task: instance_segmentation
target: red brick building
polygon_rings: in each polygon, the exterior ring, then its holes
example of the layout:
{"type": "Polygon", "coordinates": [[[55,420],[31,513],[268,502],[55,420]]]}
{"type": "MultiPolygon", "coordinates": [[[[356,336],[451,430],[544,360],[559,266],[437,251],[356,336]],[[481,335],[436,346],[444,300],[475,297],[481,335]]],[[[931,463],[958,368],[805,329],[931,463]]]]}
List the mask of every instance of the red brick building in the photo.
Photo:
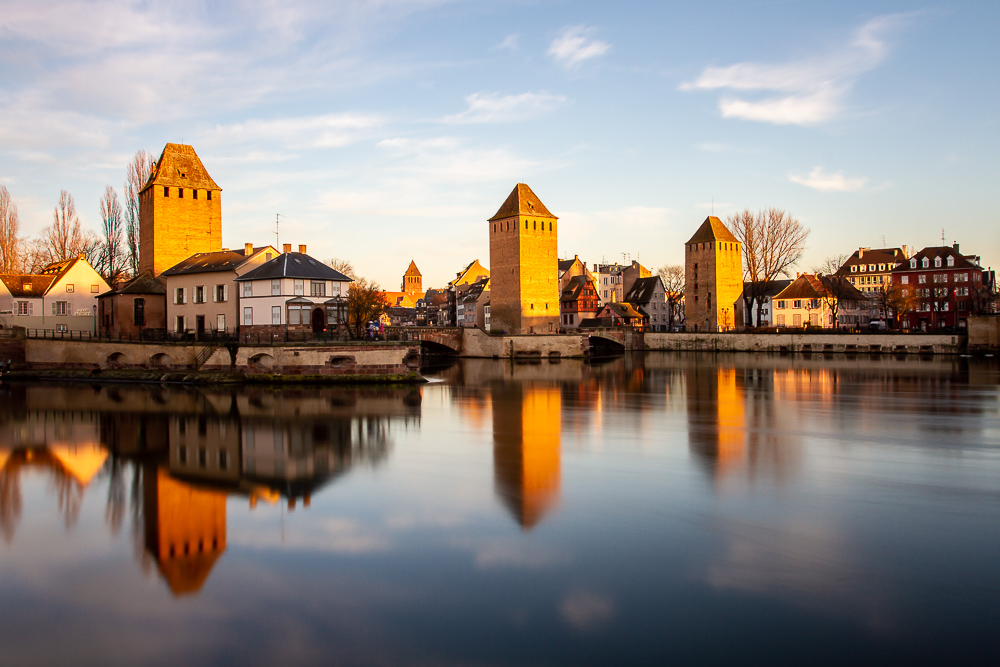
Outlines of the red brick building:
{"type": "Polygon", "coordinates": [[[978,309],[976,303],[980,293],[984,288],[984,273],[979,256],[962,256],[957,243],[953,246],[931,247],[925,248],[892,270],[893,283],[899,283],[912,298],[912,307],[899,315],[901,328],[926,330],[950,327],[964,328],[967,324],[967,317],[978,309]]]}
{"type": "Polygon", "coordinates": [[[571,278],[566,286],[562,291],[560,299],[561,325],[563,329],[576,329],[582,320],[594,318],[601,309],[601,305],[596,284],[589,275],[578,275],[571,278]]]}

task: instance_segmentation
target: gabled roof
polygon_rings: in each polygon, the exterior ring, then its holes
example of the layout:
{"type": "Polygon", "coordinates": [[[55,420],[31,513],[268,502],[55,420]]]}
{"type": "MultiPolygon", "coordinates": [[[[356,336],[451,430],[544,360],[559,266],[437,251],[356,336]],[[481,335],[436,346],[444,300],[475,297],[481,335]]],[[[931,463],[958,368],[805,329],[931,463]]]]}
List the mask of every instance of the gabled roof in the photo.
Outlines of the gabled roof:
{"type": "Polygon", "coordinates": [[[294,252],[284,253],[241,276],[236,279],[238,281],[257,280],[275,278],[295,278],[338,281],[343,282],[354,282],[351,278],[306,254],[294,252]]]}
{"type": "Polygon", "coordinates": [[[154,166],[150,177],[141,190],[144,191],[153,185],[158,185],[222,191],[210,176],[191,145],[167,143],[154,166]]]}
{"type": "Polygon", "coordinates": [[[941,246],[939,247],[926,247],[919,252],[911,256],[910,260],[917,259],[917,267],[911,270],[909,260],[905,261],[896,268],[894,272],[917,271],[926,271],[935,269],[965,269],[983,270],[981,266],[976,262],[977,257],[962,255],[958,250],[951,246],[941,246]],[[943,261],[941,267],[933,267],[933,260],[937,257],[941,257],[943,261]],[[925,257],[931,260],[931,265],[926,268],[922,267],[921,260],[925,257]],[[948,267],[946,263],[947,257],[954,257],[954,266],[948,267]]]}
{"type": "Polygon", "coordinates": [[[411,261],[404,275],[411,276],[423,276],[419,270],[416,265],[414,260],[411,261]]]}
{"type": "Polygon", "coordinates": [[[473,261],[461,271],[456,274],[456,279],[449,282],[448,287],[474,282],[481,277],[485,277],[490,275],[489,270],[482,266],[477,259],[473,261]],[[474,273],[472,270],[478,267],[474,273]],[[478,274],[472,277],[472,273],[478,274]]]}
{"type": "Polygon", "coordinates": [[[717,241],[724,242],[732,242],[739,243],[739,241],[719,218],[714,216],[708,216],[699,228],[687,243],[688,244],[717,241]]]}
{"type": "Polygon", "coordinates": [[[0,278],[14,298],[42,298],[56,279],[56,275],[37,275],[7,274],[5,275],[0,275],[0,278]]]}
{"type": "Polygon", "coordinates": [[[159,294],[166,294],[165,282],[162,278],[154,277],[151,271],[146,271],[138,276],[130,280],[120,287],[100,295],[102,297],[112,296],[122,294],[134,294],[138,295],[159,294]]]}
{"type": "Polygon", "coordinates": [[[643,318],[643,315],[634,307],[631,304],[623,302],[613,302],[605,305],[605,309],[609,309],[619,316],[626,319],[639,318],[643,318]]]}
{"type": "MultiPolygon", "coordinates": [[[[765,298],[772,298],[778,294],[792,283],[792,280],[788,279],[789,280],[778,280],[763,282],[759,295],[765,298]]],[[[740,297],[745,296],[751,283],[744,283],[744,290],[740,297]]]]}
{"type": "Polygon", "coordinates": [[[515,187],[495,215],[491,217],[489,221],[523,215],[552,218],[557,219],[537,197],[527,184],[519,183],[515,187]]]}
{"type": "Polygon", "coordinates": [[[235,251],[229,250],[204,253],[197,253],[162,272],[161,276],[227,271],[234,271],[247,259],[242,251],[235,251]]]}
{"type": "Polygon", "coordinates": [[[557,264],[559,273],[561,274],[570,269],[577,260],[575,257],[574,259],[564,260],[558,260],[557,264]]]}
{"type": "Polygon", "coordinates": [[[561,294],[561,299],[566,300],[577,300],[588,282],[592,282],[588,276],[584,275],[578,275],[571,278],[566,287],[561,294]]]}
{"type": "Polygon", "coordinates": [[[645,304],[650,302],[655,294],[658,286],[662,288],[662,283],[657,275],[651,277],[639,278],[635,280],[629,291],[625,296],[623,301],[634,304],[645,304]]]}
{"type": "Polygon", "coordinates": [[[854,252],[844,263],[837,272],[837,275],[843,275],[851,273],[850,268],[853,265],[886,264],[888,270],[892,270],[898,263],[908,261],[901,248],[897,248],[875,249],[865,248],[862,255],[861,250],[854,252]]]}
{"type": "MultiPolygon", "coordinates": [[[[827,295],[828,291],[822,282],[823,278],[815,274],[801,274],[787,287],[771,299],[819,299],[827,295]]],[[[844,279],[839,279],[838,292],[842,292],[839,298],[846,299],[861,300],[865,299],[865,295],[844,279]]]]}

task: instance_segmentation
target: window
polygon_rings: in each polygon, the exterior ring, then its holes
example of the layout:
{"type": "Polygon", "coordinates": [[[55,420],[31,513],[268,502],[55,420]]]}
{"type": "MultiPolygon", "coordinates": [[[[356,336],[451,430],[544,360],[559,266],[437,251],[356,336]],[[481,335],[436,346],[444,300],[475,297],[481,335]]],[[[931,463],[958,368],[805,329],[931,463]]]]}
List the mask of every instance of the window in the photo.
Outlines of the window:
{"type": "Polygon", "coordinates": [[[67,307],[68,303],[64,301],[57,302],[52,302],[52,315],[61,316],[67,315],[67,307]]]}
{"type": "Polygon", "coordinates": [[[293,291],[294,295],[300,296],[304,294],[304,283],[303,279],[293,279],[293,291]]]}
{"type": "Polygon", "coordinates": [[[801,326],[802,320],[802,318],[800,314],[797,314],[793,315],[793,326],[797,327],[801,326]]]}
{"type": "Polygon", "coordinates": [[[99,289],[99,285],[95,284],[91,286],[91,293],[95,293],[93,294],[99,293],[100,287],[99,289]]]}
{"type": "Polygon", "coordinates": [[[879,264],[878,269],[880,271],[885,271],[886,264],[879,264]]]}
{"type": "Polygon", "coordinates": [[[31,315],[33,310],[33,305],[31,302],[23,301],[18,301],[17,304],[16,315],[31,315]]]}
{"type": "Polygon", "coordinates": [[[872,264],[868,266],[870,272],[874,272],[876,269],[876,265],[874,264],[872,264]]]}
{"type": "Polygon", "coordinates": [[[786,302],[780,299],[777,303],[777,309],[785,309],[786,305],[785,304],[786,302]]]}
{"type": "Polygon", "coordinates": [[[212,191],[208,190],[206,194],[206,199],[210,201],[212,200],[212,191]]]}
{"type": "Polygon", "coordinates": [[[934,262],[934,264],[935,268],[939,268],[942,266],[942,262],[941,257],[935,257],[934,262]]]}
{"type": "Polygon", "coordinates": [[[297,325],[303,323],[302,316],[302,306],[288,306],[288,325],[297,325]]]}
{"type": "Polygon", "coordinates": [[[910,261],[910,268],[913,269],[917,268],[917,262],[916,258],[912,258],[910,261]]]}
{"type": "Polygon", "coordinates": [[[63,333],[68,332],[68,325],[63,323],[59,324],[57,324],[57,332],[63,333]]]}
{"type": "Polygon", "coordinates": [[[281,283],[280,279],[271,279],[271,296],[277,296],[281,294],[281,283]]]}
{"type": "Polygon", "coordinates": [[[802,301],[800,300],[794,300],[793,303],[793,308],[802,308],[802,301]]]}
{"type": "Polygon", "coordinates": [[[272,317],[272,325],[281,325],[281,306],[273,306],[271,311],[272,317]]]}
{"type": "Polygon", "coordinates": [[[183,198],[183,188],[178,188],[178,196],[179,198],[183,198]]]}
{"type": "Polygon", "coordinates": [[[73,284],[66,284],[65,288],[65,292],[68,293],[74,293],[75,291],[75,285],[73,284]]]}
{"type": "Polygon", "coordinates": [[[178,288],[175,290],[175,294],[174,303],[180,305],[185,304],[185,288],[178,288]]]}
{"type": "Polygon", "coordinates": [[[865,272],[866,270],[866,265],[860,265],[860,270],[861,272],[865,272]]]}
{"type": "Polygon", "coordinates": [[[856,265],[852,265],[850,268],[851,272],[855,272],[857,271],[857,267],[856,265]]]}
{"type": "Polygon", "coordinates": [[[225,318],[225,314],[218,314],[217,317],[216,330],[222,332],[226,330],[225,318]]]}
{"type": "Polygon", "coordinates": [[[924,284],[927,282],[926,278],[927,278],[926,274],[919,274],[918,277],[918,284],[924,284]]]}
{"type": "Polygon", "coordinates": [[[243,326],[253,326],[253,311],[252,307],[243,307],[243,326]]]}
{"type": "Polygon", "coordinates": [[[164,187],[163,190],[163,196],[165,197],[169,197],[169,189],[168,187],[164,187]]]}
{"type": "Polygon", "coordinates": [[[177,316],[175,319],[175,331],[179,333],[184,332],[185,329],[184,316],[177,316]]]}
{"type": "Polygon", "coordinates": [[[144,305],[145,307],[144,298],[135,298],[133,302],[134,324],[136,326],[145,326],[144,305]]]}
{"type": "Polygon", "coordinates": [[[777,315],[777,326],[785,326],[785,316],[784,314],[781,314],[777,315]]]}
{"type": "Polygon", "coordinates": [[[318,297],[322,297],[326,295],[326,285],[325,281],[311,281],[311,296],[318,297]]]}
{"type": "Polygon", "coordinates": [[[196,189],[193,189],[192,192],[192,199],[196,199],[198,198],[196,189]]]}
{"type": "Polygon", "coordinates": [[[906,284],[908,284],[908,276],[904,275],[901,278],[901,283],[905,285],[906,284]]]}
{"type": "Polygon", "coordinates": [[[967,282],[968,280],[968,273],[957,273],[959,274],[955,274],[955,282],[967,282]]]}
{"type": "Polygon", "coordinates": [[[196,286],[195,290],[194,299],[194,303],[205,303],[205,293],[204,286],[196,286]]]}
{"type": "Polygon", "coordinates": [[[552,224],[550,221],[549,226],[549,230],[551,233],[553,229],[552,224]]]}
{"type": "Polygon", "coordinates": [[[252,297],[252,284],[249,280],[242,283],[242,296],[246,298],[247,297],[252,297]]]}
{"type": "Polygon", "coordinates": [[[220,285],[216,285],[215,290],[215,302],[226,302],[228,299],[228,292],[227,285],[222,284],[220,285]]]}
{"type": "Polygon", "coordinates": [[[929,258],[925,257],[923,257],[921,263],[921,267],[924,268],[929,268],[930,262],[929,263],[929,258]]]}
{"type": "Polygon", "coordinates": [[[954,261],[954,257],[950,255],[947,259],[947,266],[949,267],[953,267],[955,262],[954,261]]]}
{"type": "Polygon", "coordinates": [[[936,283],[947,282],[947,274],[933,274],[933,282],[936,283]]]}

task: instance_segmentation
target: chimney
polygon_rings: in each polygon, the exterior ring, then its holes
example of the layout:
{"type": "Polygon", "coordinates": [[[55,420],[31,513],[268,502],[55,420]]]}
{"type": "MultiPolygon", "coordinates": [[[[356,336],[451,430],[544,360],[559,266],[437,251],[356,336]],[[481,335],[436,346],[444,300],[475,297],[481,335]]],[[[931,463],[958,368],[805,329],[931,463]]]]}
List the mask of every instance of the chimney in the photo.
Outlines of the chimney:
{"type": "Polygon", "coordinates": [[[909,259],[910,254],[909,247],[906,243],[902,247],[902,253],[904,257],[904,258],[909,259]]]}
{"type": "Polygon", "coordinates": [[[959,243],[955,242],[953,245],[953,248],[956,253],[959,253],[960,251],[960,247],[959,243]]]}
{"type": "Polygon", "coordinates": [[[282,247],[282,252],[285,253],[290,253],[291,251],[291,244],[283,244],[282,247]]]}
{"type": "Polygon", "coordinates": [[[307,245],[301,243],[298,247],[298,252],[302,254],[307,254],[307,245]]]}
{"type": "Polygon", "coordinates": [[[244,254],[246,257],[250,257],[253,253],[253,244],[251,243],[245,243],[244,250],[244,254]]]}
{"type": "Polygon", "coordinates": [[[859,248],[858,255],[859,259],[862,259],[864,255],[865,248],[859,248]]]}

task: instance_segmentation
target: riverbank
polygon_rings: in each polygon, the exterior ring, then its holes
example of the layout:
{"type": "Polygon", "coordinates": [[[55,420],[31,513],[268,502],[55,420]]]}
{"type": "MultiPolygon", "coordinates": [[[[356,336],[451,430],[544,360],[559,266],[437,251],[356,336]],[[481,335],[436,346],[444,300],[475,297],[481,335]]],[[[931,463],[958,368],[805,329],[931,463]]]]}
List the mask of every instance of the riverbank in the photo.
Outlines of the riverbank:
{"type": "Polygon", "coordinates": [[[1,375],[0,382],[64,381],[78,382],[139,383],[202,385],[242,385],[246,384],[293,385],[415,384],[428,382],[423,376],[414,371],[402,373],[368,374],[312,375],[307,374],[283,375],[218,371],[169,371],[134,369],[50,369],[36,370],[15,370],[1,375]]]}

